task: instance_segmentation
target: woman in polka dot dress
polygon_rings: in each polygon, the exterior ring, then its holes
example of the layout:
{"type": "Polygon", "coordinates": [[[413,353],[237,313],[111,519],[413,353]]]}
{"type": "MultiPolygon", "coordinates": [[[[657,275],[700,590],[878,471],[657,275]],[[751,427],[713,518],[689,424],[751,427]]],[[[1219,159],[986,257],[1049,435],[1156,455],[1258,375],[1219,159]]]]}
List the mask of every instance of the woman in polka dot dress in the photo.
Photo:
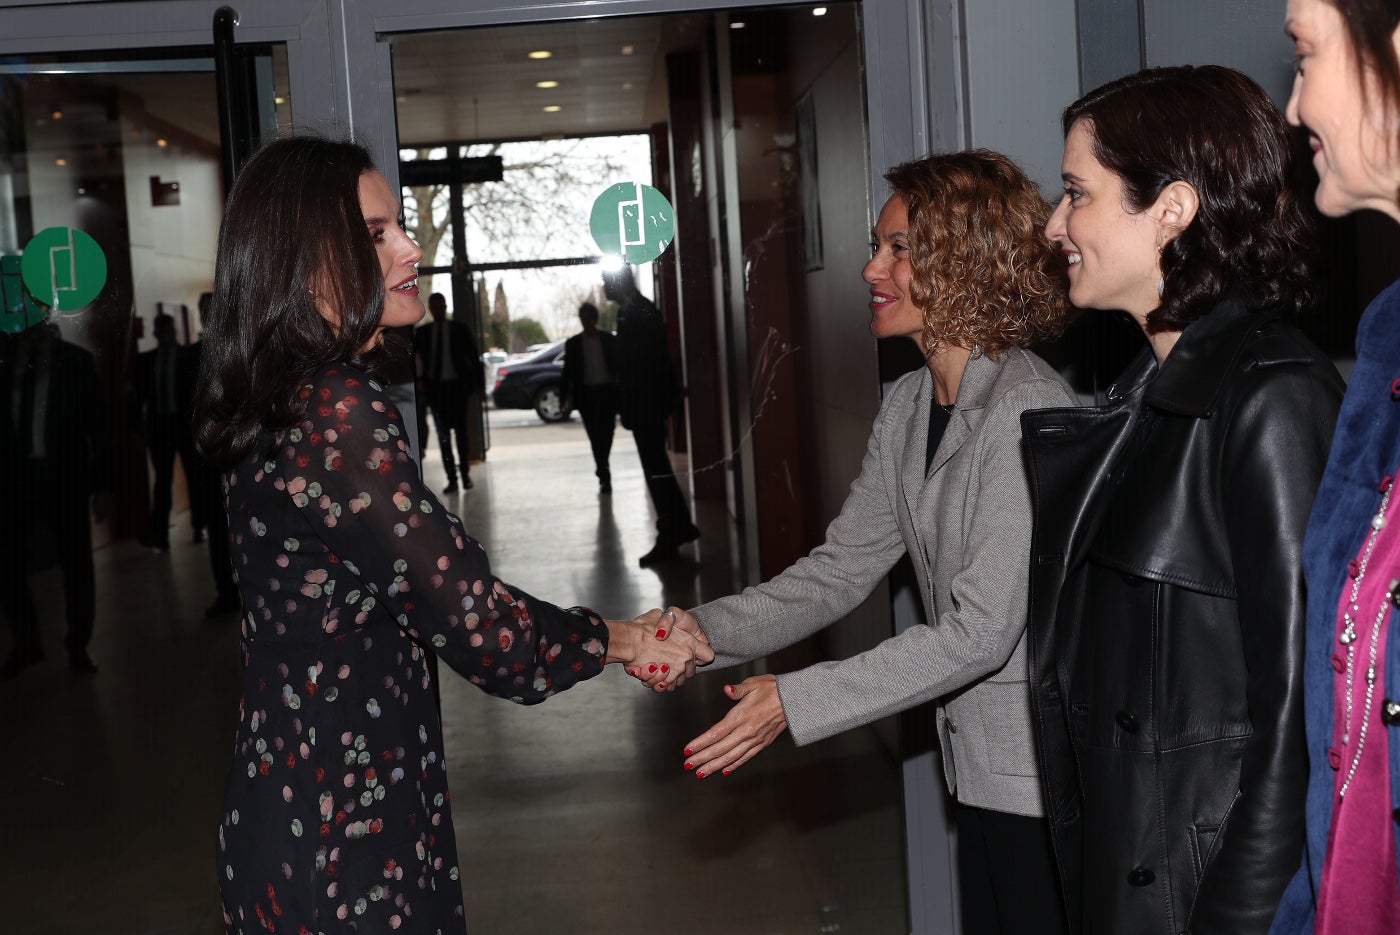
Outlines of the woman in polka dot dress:
{"type": "Polygon", "coordinates": [[[216,854],[228,932],[464,933],[465,927],[440,724],[425,649],[485,691],[522,704],[538,703],[619,661],[654,690],[672,689],[713,656],[685,632],[662,641],[657,612],[636,621],[605,621],[587,608],[560,609],[495,578],[483,550],[423,484],[405,438],[402,418],[374,374],[389,355],[382,332],[422,318],[415,275],[421,251],[403,229],[397,198],[361,146],[318,139],[292,138],[271,143],[249,161],[233,190],[220,232],[215,298],[206,329],[199,404],[201,446],[225,471],[233,559],[245,612],[242,627],[243,686],[236,740],[216,854]]]}

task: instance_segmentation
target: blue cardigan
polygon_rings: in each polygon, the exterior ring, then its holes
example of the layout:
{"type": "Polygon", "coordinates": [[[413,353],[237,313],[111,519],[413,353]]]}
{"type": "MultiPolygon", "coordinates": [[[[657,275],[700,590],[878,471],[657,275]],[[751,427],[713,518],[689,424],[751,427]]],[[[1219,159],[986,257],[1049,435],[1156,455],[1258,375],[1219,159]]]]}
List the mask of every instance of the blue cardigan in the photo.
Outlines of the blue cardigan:
{"type": "MultiPolygon", "coordinates": [[[[1380,481],[1400,468],[1400,283],[1398,279],[1373,301],[1362,317],[1357,333],[1357,362],[1342,406],[1326,470],[1317,495],[1304,542],[1304,570],[1308,593],[1304,701],[1310,773],[1306,807],[1307,842],[1302,866],[1285,893],[1270,933],[1311,933],[1332,814],[1336,776],[1325,755],[1333,736],[1334,673],[1329,663],[1335,632],[1337,607],[1350,560],[1355,555],[1381,500],[1380,481]]],[[[1400,698],[1400,612],[1391,611],[1385,666],[1385,691],[1389,698],[1400,698]]],[[[1391,726],[1388,731],[1392,808],[1400,807],[1400,726],[1391,726]]],[[[1372,569],[1374,574],[1400,578],[1400,568],[1372,569]]],[[[1400,823],[1393,823],[1400,851],[1400,823]]]]}

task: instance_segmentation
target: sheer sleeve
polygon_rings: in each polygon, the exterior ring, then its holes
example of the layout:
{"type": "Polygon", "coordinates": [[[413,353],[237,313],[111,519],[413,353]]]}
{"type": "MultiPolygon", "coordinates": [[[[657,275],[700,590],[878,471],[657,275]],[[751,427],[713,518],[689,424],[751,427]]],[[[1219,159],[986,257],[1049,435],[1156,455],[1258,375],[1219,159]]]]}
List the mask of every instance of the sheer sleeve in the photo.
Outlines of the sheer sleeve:
{"type": "MultiPolygon", "coordinates": [[[[302,389],[307,411],[301,424],[283,434],[273,469],[281,472],[277,480],[331,556],[360,585],[326,598],[344,603],[361,625],[380,605],[411,638],[433,649],[449,665],[486,692],[521,703],[536,703],[602,671],[607,645],[607,629],[600,617],[583,607],[566,610],[537,599],[494,577],[484,550],[423,484],[404,437],[401,417],[379,383],[359,369],[343,364],[328,368],[302,389]]],[[[324,588],[324,582],[307,581],[302,590],[324,588]]]]}

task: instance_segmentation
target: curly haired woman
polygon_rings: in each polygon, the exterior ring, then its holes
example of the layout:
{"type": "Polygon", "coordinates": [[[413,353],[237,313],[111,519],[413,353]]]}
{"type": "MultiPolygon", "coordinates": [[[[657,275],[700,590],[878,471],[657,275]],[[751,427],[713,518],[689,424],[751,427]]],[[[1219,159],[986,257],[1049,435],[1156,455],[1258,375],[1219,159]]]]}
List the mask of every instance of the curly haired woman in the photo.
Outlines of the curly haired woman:
{"type": "Polygon", "coordinates": [[[871,285],[871,332],[877,337],[905,337],[919,345],[928,365],[901,378],[885,396],[860,473],[821,546],[767,583],[693,609],[722,666],[752,660],[803,639],[854,611],[905,553],[912,559],[927,620],[858,656],[776,676],[762,674],[725,689],[736,705],[720,723],[690,743],[685,764],[699,775],[729,774],[789,729],[798,745],[809,743],[938,698],[937,726],[948,786],[956,797],[964,933],[1057,932],[1064,915],[1042,812],[1028,703],[1025,639],[1030,504],[1021,454],[1020,415],[1031,408],[1072,405],[1075,397],[1054,370],[1025,348],[1058,335],[1067,320],[1062,261],[1041,233],[1049,208],[1034,183],[1003,155],[982,150],[931,156],[896,167],[885,175],[893,191],[879,215],[864,279],[871,285]]]}

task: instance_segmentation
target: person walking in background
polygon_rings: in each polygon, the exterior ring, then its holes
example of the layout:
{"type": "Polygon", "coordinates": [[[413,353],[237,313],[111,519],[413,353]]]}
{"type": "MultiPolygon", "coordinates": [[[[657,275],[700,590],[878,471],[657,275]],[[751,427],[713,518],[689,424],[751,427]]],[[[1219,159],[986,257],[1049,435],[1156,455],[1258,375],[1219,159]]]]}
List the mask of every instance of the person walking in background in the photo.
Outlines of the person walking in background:
{"type": "Polygon", "coordinates": [[[67,628],[66,645],[70,670],[82,674],[98,670],[87,649],[93,633],[96,609],[90,516],[100,523],[110,514],[112,499],[111,468],[113,458],[106,412],[93,356],[83,348],[59,338],[56,327],[45,321],[5,340],[1,375],[7,395],[0,419],[0,505],[0,606],[14,635],[12,652],[0,669],[0,679],[12,679],[43,657],[38,612],[27,575],[34,535],[45,525],[53,535],[64,582],[67,628]]]}
{"type": "MultiPolygon", "coordinates": [[[[1304,542],[1303,566],[1307,587],[1307,627],[1303,659],[1303,698],[1310,769],[1306,803],[1306,845],[1301,866],[1284,894],[1272,931],[1278,935],[1394,935],[1400,928],[1400,633],[1390,631],[1400,605],[1400,497],[1394,489],[1400,470],[1400,283],[1399,279],[1379,294],[1365,311],[1357,328],[1356,358],[1304,542]]],[[[1315,204],[1326,215],[1338,217],[1369,208],[1400,222],[1400,3],[1369,0],[1289,0],[1286,25],[1296,44],[1297,73],[1286,115],[1307,132],[1319,180],[1315,204]]]]}
{"type": "Polygon", "coordinates": [[[566,340],[562,383],[566,397],[565,412],[572,408],[579,410],[591,446],[600,493],[608,494],[612,492],[609,458],[614,436],[618,407],[616,376],[618,368],[615,335],[598,330],[599,311],[593,304],[585,302],[579,307],[578,314],[583,331],[566,340]]]}
{"type": "Polygon", "coordinates": [[[174,317],[162,313],[155,316],[152,330],[158,346],[139,355],[135,368],[132,403],[150,455],[154,473],[151,500],[150,528],[144,543],[161,551],[168,551],[170,516],[172,506],[175,460],[178,454],[186,480],[193,542],[203,542],[206,527],[203,476],[193,441],[192,406],[198,363],[198,354],[178,345],[174,317]]]}
{"type": "Polygon", "coordinates": [[[679,547],[700,537],[666,451],[668,421],[681,399],[681,391],[668,351],[665,325],[656,306],[638,291],[630,266],[623,265],[619,269],[602,273],[606,298],[619,304],[617,339],[617,378],[619,386],[619,411],[623,427],[631,430],[656,515],[657,539],[652,549],[640,557],[639,564],[644,567],[679,557],[679,547]]]}
{"type": "Polygon", "coordinates": [[[1105,408],[1028,412],[1022,421],[1034,513],[1029,596],[1030,681],[1044,795],[1073,931],[1096,935],[1264,935],[1302,850],[1305,765],[1300,651],[1304,629],[1303,534],[1341,401],[1342,383],[1331,361],[1287,320],[1311,306],[1311,219],[1293,185],[1293,150],[1283,116],[1253,79],[1227,67],[1151,68],[1096,88],[1064,111],[1063,196],[1045,231],[1069,259],[1070,299],[1079,308],[1128,313],[1142,330],[1146,346],[1110,390],[1105,408]]]}
{"type": "Polygon", "coordinates": [[[472,490],[473,484],[470,475],[470,434],[468,428],[468,404],[471,397],[485,391],[485,370],[472,329],[465,323],[447,320],[445,296],[434,292],[427,302],[432,322],[414,332],[414,351],[417,371],[426,387],[426,402],[431,411],[439,439],[443,465],[448,481],[444,494],[458,493],[458,472],[460,468],[461,489],[472,490]],[[457,457],[452,453],[455,436],[457,457]]]}
{"type": "Polygon", "coordinates": [[[812,742],[938,698],[937,726],[947,785],[957,800],[959,886],[964,935],[1050,935],[1064,931],[1064,912],[1040,796],[1026,683],[1025,594],[1030,544],[1030,498],[1021,458],[1020,416],[1027,408],[1073,405],[1074,395],[1056,371],[1026,348],[1057,336],[1068,320],[1063,261],[1040,232],[1050,210],[1038,187],[1008,158],[988,150],[926,156],[885,173],[892,190],[874,229],[874,255],[863,271],[870,288],[870,331],[874,337],[915,341],[927,365],[895,382],[881,405],[859,476],[821,546],[767,582],[680,615],[676,628],[703,627],[722,667],[772,653],[835,623],[860,605],[903,556],[911,558],[926,620],[860,655],[791,673],[758,675],[724,689],[735,705],[717,725],[689,742],[684,766],[700,777],[730,774],[788,730],[799,745],[812,742]]]}
{"type": "Polygon", "coordinates": [[[385,334],[421,319],[416,269],[423,252],[404,230],[396,194],[361,145],[290,136],[270,143],[248,160],[230,194],[218,241],[215,298],[207,325],[199,403],[201,449],[227,473],[229,522],[243,603],[241,705],[216,848],[225,927],[233,935],[275,918],[277,931],[358,931],[407,935],[465,935],[463,898],[442,731],[426,649],[485,692],[523,704],[540,703],[618,662],[656,691],[674,687],[712,656],[701,641],[658,628],[659,610],[642,621],[606,621],[586,607],[556,607],[496,578],[484,549],[425,485],[410,450],[402,417],[377,374],[401,352],[385,334]]]}

